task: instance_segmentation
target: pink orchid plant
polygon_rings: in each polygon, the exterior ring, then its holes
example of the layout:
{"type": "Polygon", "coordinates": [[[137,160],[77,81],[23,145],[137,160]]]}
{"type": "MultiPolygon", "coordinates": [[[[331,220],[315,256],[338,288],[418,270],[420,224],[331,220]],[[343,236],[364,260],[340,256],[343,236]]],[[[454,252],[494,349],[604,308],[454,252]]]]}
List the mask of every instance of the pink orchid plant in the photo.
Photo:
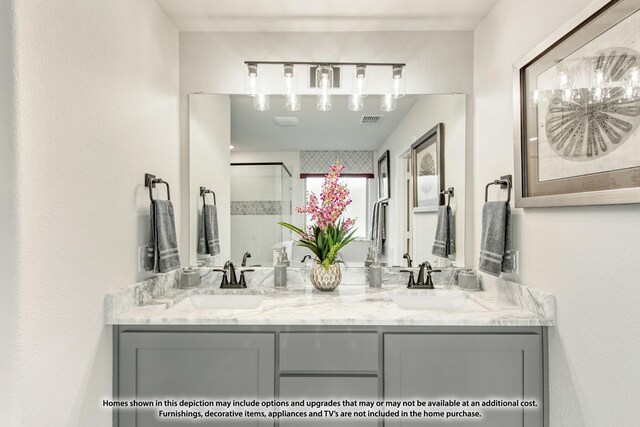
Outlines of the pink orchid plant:
{"type": "Polygon", "coordinates": [[[327,269],[336,262],[340,250],[353,240],[355,220],[350,218],[341,218],[347,206],[351,204],[350,193],[346,184],[339,181],[340,176],[345,167],[337,162],[331,165],[323,183],[321,193],[319,197],[312,192],[309,193],[305,206],[296,208],[297,212],[309,214],[313,223],[305,230],[284,222],[279,222],[279,224],[293,231],[301,237],[297,245],[310,249],[316,256],[318,261],[327,269]]]}

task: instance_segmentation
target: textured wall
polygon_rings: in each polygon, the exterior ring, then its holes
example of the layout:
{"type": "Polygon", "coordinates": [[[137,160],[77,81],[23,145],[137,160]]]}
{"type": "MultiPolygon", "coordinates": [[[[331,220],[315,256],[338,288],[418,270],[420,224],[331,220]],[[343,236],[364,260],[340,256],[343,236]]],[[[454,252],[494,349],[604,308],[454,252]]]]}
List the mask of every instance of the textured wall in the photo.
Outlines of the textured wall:
{"type": "Polygon", "coordinates": [[[18,150],[14,180],[19,183],[17,198],[18,222],[15,254],[21,280],[5,284],[10,288],[20,286],[11,303],[18,309],[16,360],[12,392],[19,420],[6,425],[35,426],[111,426],[111,411],[99,409],[101,398],[111,396],[111,330],[104,325],[103,302],[104,294],[137,281],[137,247],[145,242],[149,200],[142,182],[145,171],[155,173],[171,183],[173,200],[180,201],[178,122],[178,33],[154,1],[100,0],[57,2],[35,0],[15,3],[16,101],[17,134],[14,141],[18,150]]]}
{"type": "MultiPolygon", "coordinates": [[[[515,247],[520,250],[520,275],[511,278],[524,284],[556,295],[558,306],[558,327],[550,329],[550,388],[551,426],[568,427],[630,425],[638,422],[635,413],[640,396],[640,367],[637,362],[637,355],[640,350],[640,331],[634,325],[640,324],[640,316],[637,305],[640,295],[636,270],[640,256],[640,205],[514,210],[515,247]]],[[[541,1],[501,0],[475,31],[475,129],[476,255],[480,237],[481,207],[485,184],[499,176],[513,172],[512,64],[588,4],[586,0],[541,1]]]]}

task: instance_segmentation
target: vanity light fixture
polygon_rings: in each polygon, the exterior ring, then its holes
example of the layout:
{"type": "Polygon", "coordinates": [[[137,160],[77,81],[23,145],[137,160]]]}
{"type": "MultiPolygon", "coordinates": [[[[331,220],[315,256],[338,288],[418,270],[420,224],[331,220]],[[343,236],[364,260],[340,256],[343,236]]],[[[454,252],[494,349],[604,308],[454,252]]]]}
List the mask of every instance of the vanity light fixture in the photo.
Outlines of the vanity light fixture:
{"type": "Polygon", "coordinates": [[[321,111],[329,111],[332,107],[332,91],[340,86],[340,72],[343,66],[354,70],[351,93],[349,97],[348,108],[352,111],[360,111],[364,109],[364,104],[363,100],[367,95],[366,73],[367,67],[390,67],[392,71],[392,83],[391,87],[377,89],[377,93],[386,93],[390,94],[382,97],[381,106],[382,111],[393,111],[396,107],[396,100],[405,96],[405,76],[404,71],[405,63],[372,63],[350,62],[332,62],[268,61],[245,61],[246,71],[246,93],[254,98],[254,109],[261,111],[270,110],[269,98],[264,89],[264,82],[258,80],[258,65],[265,65],[269,67],[275,65],[283,66],[284,89],[282,92],[285,98],[285,108],[289,111],[297,111],[301,109],[301,103],[295,69],[295,65],[310,66],[311,79],[310,88],[317,88],[317,108],[321,111]]]}
{"type": "Polygon", "coordinates": [[[322,65],[317,67],[316,74],[316,82],[319,92],[317,102],[317,109],[320,111],[329,111],[332,107],[332,98],[330,90],[333,86],[333,68],[329,65],[322,65]]]}

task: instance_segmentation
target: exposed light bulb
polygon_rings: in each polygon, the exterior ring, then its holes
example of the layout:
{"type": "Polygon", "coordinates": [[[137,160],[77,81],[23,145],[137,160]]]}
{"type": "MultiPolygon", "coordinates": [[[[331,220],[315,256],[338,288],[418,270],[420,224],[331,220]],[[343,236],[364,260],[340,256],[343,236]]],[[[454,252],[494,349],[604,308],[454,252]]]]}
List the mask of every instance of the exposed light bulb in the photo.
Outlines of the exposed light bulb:
{"type": "Polygon", "coordinates": [[[293,64],[284,64],[284,82],[285,86],[284,90],[285,98],[285,108],[289,111],[297,111],[301,109],[300,99],[297,93],[297,83],[296,78],[294,72],[294,68],[293,64]]]}

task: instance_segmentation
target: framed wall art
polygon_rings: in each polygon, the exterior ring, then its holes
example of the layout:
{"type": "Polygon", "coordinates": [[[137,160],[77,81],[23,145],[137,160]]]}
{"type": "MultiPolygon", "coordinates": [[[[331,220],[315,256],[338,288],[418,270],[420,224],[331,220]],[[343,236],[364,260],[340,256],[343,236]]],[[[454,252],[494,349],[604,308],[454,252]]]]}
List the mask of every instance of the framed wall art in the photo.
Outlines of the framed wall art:
{"type": "Polygon", "coordinates": [[[390,189],[391,185],[390,180],[390,153],[388,149],[379,159],[378,162],[377,174],[378,180],[378,200],[386,200],[390,198],[390,189]]]}
{"type": "Polygon", "coordinates": [[[444,125],[439,123],[411,145],[412,170],[413,184],[413,212],[427,212],[436,211],[441,202],[442,195],[440,194],[444,189],[444,125]]]}
{"type": "Polygon", "coordinates": [[[615,0],[600,2],[583,11],[514,66],[514,93],[515,185],[516,207],[535,207],[640,203],[640,41],[640,0],[615,0]]]}

